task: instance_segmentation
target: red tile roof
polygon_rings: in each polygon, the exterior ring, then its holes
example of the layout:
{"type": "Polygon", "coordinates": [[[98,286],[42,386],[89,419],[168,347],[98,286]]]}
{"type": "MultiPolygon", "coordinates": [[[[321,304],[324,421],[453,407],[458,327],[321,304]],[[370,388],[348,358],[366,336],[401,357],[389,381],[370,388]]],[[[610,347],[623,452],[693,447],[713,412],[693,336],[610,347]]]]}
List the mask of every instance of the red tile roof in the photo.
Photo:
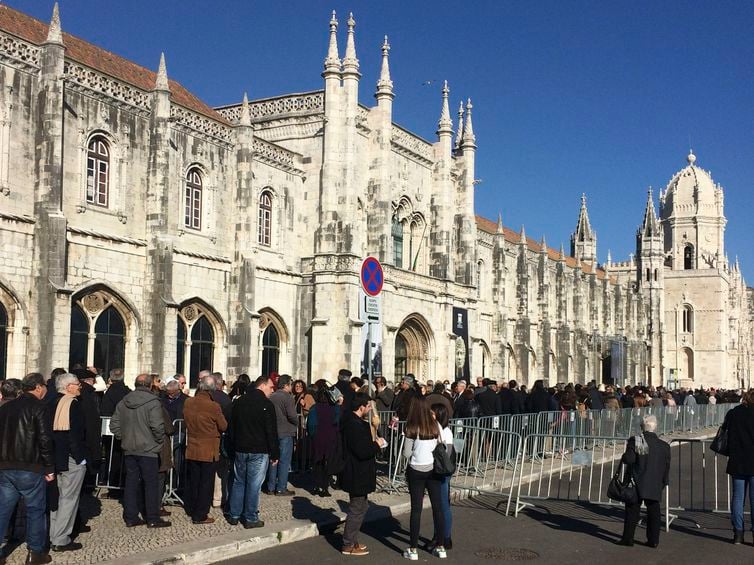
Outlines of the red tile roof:
{"type": "MultiPolygon", "coordinates": [[[[489,234],[497,234],[497,222],[488,219],[481,216],[476,216],[477,228],[489,234]]],[[[503,225],[503,235],[505,240],[511,243],[518,244],[521,240],[520,233],[515,231],[503,225]]],[[[528,249],[534,252],[541,252],[542,248],[541,244],[531,239],[527,238],[527,245],[528,249]]],[[[560,257],[560,252],[548,246],[547,253],[549,259],[557,261],[560,257]]],[[[576,267],[577,262],[575,258],[570,256],[565,256],[566,265],[573,268],[576,267]]],[[[585,273],[591,273],[593,269],[592,265],[588,263],[581,263],[580,266],[585,273]]],[[[604,269],[596,268],[596,275],[598,279],[604,279],[606,275],[604,269]]]]}
{"type": "MultiPolygon", "coordinates": [[[[156,73],[68,33],[63,33],[63,42],[66,48],[65,57],[146,91],[151,91],[155,83],[156,73]]],[[[4,5],[0,5],[0,29],[21,39],[40,46],[46,39],[48,31],[48,24],[4,5]]],[[[228,124],[227,120],[175,81],[169,80],[171,101],[222,123],[228,124]]]]}

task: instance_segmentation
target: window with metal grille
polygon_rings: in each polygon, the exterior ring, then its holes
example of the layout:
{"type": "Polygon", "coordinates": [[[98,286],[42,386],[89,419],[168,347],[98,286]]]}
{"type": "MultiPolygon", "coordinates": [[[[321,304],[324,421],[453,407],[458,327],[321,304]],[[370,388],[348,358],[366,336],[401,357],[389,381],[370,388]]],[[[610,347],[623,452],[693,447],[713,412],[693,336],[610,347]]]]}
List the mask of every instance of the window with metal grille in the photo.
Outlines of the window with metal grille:
{"type": "Polygon", "coordinates": [[[260,199],[258,218],[258,244],[266,246],[271,246],[271,234],[272,212],[272,197],[270,192],[266,191],[261,194],[260,199]]]}
{"type": "Polygon", "coordinates": [[[109,145],[103,136],[94,136],[89,143],[87,153],[86,202],[104,207],[108,207],[109,191],[109,166],[110,156],[109,145]]]}
{"type": "Polygon", "coordinates": [[[185,189],[185,226],[197,230],[201,230],[202,198],[202,179],[200,171],[196,168],[192,168],[187,173],[185,189]]]}

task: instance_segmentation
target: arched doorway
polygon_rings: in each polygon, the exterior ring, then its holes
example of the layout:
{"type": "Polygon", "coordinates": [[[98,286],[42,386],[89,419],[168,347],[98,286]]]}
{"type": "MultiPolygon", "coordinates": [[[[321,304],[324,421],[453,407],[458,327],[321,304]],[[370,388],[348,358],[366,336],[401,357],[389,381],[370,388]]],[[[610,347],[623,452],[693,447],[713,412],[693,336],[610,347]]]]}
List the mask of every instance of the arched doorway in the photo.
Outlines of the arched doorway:
{"type": "Polygon", "coordinates": [[[420,380],[425,380],[430,377],[430,363],[432,348],[432,333],[425,319],[414,313],[403,321],[396,335],[395,342],[395,381],[409,373],[413,374],[420,380]]]}
{"type": "Polygon", "coordinates": [[[105,290],[96,290],[74,299],[71,310],[69,350],[69,368],[79,365],[86,367],[96,367],[104,377],[113,369],[125,367],[126,331],[125,313],[112,295],[105,290]]]}
{"type": "Polygon", "coordinates": [[[259,352],[260,368],[260,375],[269,376],[272,372],[279,373],[282,371],[288,371],[287,365],[287,361],[282,354],[286,343],[288,343],[288,334],[286,326],[280,316],[272,309],[265,308],[260,310],[259,331],[260,329],[260,348],[259,352]]]}
{"type": "Polygon", "coordinates": [[[614,379],[612,373],[612,354],[608,354],[602,358],[601,363],[601,371],[602,377],[601,382],[606,385],[611,385],[615,384],[614,379]]]}

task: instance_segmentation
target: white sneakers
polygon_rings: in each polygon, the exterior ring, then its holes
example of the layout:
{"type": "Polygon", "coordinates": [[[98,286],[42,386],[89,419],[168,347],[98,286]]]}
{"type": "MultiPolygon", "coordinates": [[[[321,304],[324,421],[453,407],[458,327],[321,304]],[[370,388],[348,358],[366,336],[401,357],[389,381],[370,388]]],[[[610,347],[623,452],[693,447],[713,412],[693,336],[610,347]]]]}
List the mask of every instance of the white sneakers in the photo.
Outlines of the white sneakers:
{"type": "Polygon", "coordinates": [[[442,546],[437,546],[433,551],[433,555],[434,555],[439,558],[443,559],[447,557],[446,549],[442,546]]]}
{"type": "Polygon", "coordinates": [[[410,560],[417,561],[418,561],[418,553],[416,549],[414,548],[407,548],[403,553],[403,557],[410,560]]]}

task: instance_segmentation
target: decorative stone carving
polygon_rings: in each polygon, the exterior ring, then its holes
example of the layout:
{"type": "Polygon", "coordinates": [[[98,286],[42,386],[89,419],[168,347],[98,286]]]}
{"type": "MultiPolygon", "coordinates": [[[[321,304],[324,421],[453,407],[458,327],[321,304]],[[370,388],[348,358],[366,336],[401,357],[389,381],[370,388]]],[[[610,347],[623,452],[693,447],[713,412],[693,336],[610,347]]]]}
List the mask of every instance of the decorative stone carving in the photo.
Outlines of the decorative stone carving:
{"type": "Polygon", "coordinates": [[[106,96],[110,98],[114,98],[128,105],[147,111],[151,111],[150,98],[148,93],[144,91],[79,64],[69,61],[64,62],[64,75],[67,80],[75,84],[106,96]]]}
{"type": "Polygon", "coordinates": [[[232,130],[227,126],[217,121],[172,103],[171,108],[171,118],[178,123],[190,129],[204,134],[227,143],[232,143],[232,130]]]}
{"type": "Polygon", "coordinates": [[[27,65],[39,67],[39,60],[40,48],[17,38],[11,36],[4,33],[0,33],[0,52],[3,56],[27,65]]]}
{"type": "Polygon", "coordinates": [[[95,314],[103,310],[106,303],[104,296],[101,293],[95,292],[85,296],[81,299],[81,303],[85,310],[91,314],[95,314]]]}
{"type": "Polygon", "coordinates": [[[433,148],[430,143],[398,127],[393,126],[391,137],[391,144],[399,149],[400,153],[407,153],[425,164],[432,164],[434,161],[433,148]]]}
{"type": "MultiPolygon", "coordinates": [[[[324,91],[307,93],[253,102],[248,103],[251,120],[289,114],[307,114],[324,112],[324,91]]],[[[235,125],[239,122],[241,110],[241,104],[220,109],[217,111],[235,125]]]]}
{"type": "Polygon", "coordinates": [[[191,322],[198,318],[198,314],[197,310],[195,306],[190,305],[186,306],[182,309],[182,315],[185,320],[190,323],[191,322]]]}
{"type": "Polygon", "coordinates": [[[289,172],[300,175],[304,172],[296,167],[297,154],[281,147],[263,140],[255,137],[253,141],[252,149],[256,157],[261,161],[289,172]]]}

